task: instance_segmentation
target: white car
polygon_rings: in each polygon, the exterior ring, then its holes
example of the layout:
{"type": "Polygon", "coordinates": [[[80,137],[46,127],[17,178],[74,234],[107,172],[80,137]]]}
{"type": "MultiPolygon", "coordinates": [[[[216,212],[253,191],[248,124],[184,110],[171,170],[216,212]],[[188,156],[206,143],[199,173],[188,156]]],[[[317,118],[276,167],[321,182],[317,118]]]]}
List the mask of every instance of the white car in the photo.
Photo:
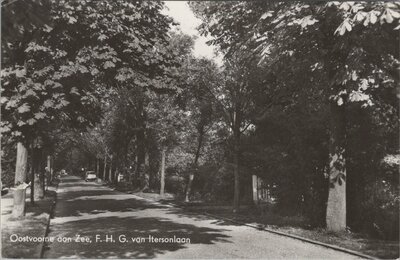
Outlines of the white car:
{"type": "Polygon", "coordinates": [[[97,177],[94,171],[87,171],[86,174],[85,180],[86,182],[91,181],[96,181],[97,177]]]}

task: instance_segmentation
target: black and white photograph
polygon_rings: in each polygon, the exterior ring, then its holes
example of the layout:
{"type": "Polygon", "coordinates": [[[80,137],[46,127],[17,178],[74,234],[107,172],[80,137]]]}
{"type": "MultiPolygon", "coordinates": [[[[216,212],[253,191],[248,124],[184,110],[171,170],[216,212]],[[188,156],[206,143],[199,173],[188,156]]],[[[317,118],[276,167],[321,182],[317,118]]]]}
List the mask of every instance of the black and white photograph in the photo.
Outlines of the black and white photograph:
{"type": "Polygon", "coordinates": [[[400,1],[288,1],[264,0],[242,1],[26,0],[1,0],[1,85],[0,89],[1,179],[1,259],[8,259],[382,259],[399,259],[400,155],[399,109],[400,101],[400,1]]]}

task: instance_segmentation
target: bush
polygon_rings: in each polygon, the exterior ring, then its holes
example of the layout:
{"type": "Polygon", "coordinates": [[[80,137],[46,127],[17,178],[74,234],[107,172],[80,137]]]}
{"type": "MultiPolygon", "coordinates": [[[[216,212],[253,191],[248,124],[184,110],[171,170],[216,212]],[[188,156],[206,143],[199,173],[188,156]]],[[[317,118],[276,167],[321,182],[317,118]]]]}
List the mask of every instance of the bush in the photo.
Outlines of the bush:
{"type": "Polygon", "coordinates": [[[197,192],[202,194],[202,199],[206,201],[230,201],[233,196],[233,174],[228,167],[222,167],[219,165],[211,164],[207,164],[209,165],[204,165],[199,168],[195,178],[197,179],[193,183],[193,193],[197,192]]]}
{"type": "Polygon", "coordinates": [[[366,186],[365,189],[366,201],[362,203],[362,207],[363,211],[369,213],[363,215],[363,219],[360,220],[364,223],[364,229],[372,235],[383,239],[398,240],[399,220],[399,207],[400,197],[398,191],[398,187],[394,187],[388,182],[384,180],[379,180],[366,186]]]}
{"type": "Polygon", "coordinates": [[[185,178],[176,172],[172,172],[168,171],[166,172],[165,183],[165,189],[167,192],[171,192],[177,195],[181,195],[184,194],[186,185],[186,181],[185,178]]]}

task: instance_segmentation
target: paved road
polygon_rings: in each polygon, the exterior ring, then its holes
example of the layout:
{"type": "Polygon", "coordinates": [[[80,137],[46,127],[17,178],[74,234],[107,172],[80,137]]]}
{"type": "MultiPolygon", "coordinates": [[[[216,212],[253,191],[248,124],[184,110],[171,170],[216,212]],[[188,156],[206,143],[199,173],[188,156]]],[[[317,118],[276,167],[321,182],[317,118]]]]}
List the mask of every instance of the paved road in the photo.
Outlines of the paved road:
{"type": "Polygon", "coordinates": [[[133,195],[117,192],[94,183],[87,183],[76,177],[68,176],[63,178],[58,189],[58,199],[55,210],[55,217],[51,220],[49,237],[75,238],[71,241],[49,243],[44,255],[45,258],[185,258],[289,258],[313,259],[352,259],[356,257],[329,249],[244,226],[237,225],[209,217],[187,212],[177,208],[145,200],[133,195]],[[178,243],[177,239],[171,243],[161,243],[154,240],[163,238],[174,239],[174,237],[183,240],[190,239],[190,243],[178,243]],[[74,240],[78,237],[87,237],[89,241],[79,242],[74,240]],[[122,242],[124,237],[129,242],[122,242]]]}

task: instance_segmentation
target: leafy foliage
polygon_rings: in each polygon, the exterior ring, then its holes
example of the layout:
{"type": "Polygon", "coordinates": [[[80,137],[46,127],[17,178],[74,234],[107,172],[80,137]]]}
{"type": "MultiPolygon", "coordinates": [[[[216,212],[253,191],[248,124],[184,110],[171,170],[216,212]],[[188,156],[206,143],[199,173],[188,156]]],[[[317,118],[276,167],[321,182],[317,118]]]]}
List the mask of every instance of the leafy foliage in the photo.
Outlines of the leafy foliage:
{"type": "MultiPolygon", "coordinates": [[[[200,32],[211,37],[210,42],[225,55],[222,68],[204,58],[195,58],[193,54],[194,38],[171,30],[172,19],[162,14],[163,3],[155,2],[78,0],[74,1],[52,1],[34,0],[22,8],[18,2],[3,2],[2,89],[1,103],[3,115],[1,131],[6,134],[5,144],[10,147],[14,141],[31,141],[40,136],[56,155],[57,168],[69,167],[76,172],[82,167],[93,169],[97,158],[113,158],[113,171],[125,174],[128,185],[157,191],[162,150],[166,150],[166,189],[181,194],[186,192],[188,175],[193,177],[193,199],[232,201],[232,194],[241,194],[241,201],[251,200],[250,181],[253,173],[261,177],[281,214],[304,214],[313,226],[324,226],[329,185],[347,182],[348,224],[353,231],[366,231],[383,238],[395,238],[398,227],[398,111],[399,53],[400,5],[396,2],[331,2],[327,3],[240,1],[190,2],[190,7],[201,20],[200,32]],[[345,112],[346,120],[343,124],[347,139],[340,140],[340,163],[335,162],[330,146],[336,124],[328,122],[332,119],[332,104],[345,112]],[[330,168],[339,169],[339,174],[332,176],[330,168]],[[20,19],[22,12],[31,19],[20,19]]],[[[11,173],[13,151],[7,151],[3,160],[11,173]]]]}
{"type": "MultiPolygon", "coordinates": [[[[399,4],[395,2],[335,2],[310,4],[301,2],[292,3],[246,2],[190,2],[192,9],[203,22],[199,28],[202,33],[213,37],[209,44],[218,45],[227,59],[248,51],[250,58],[257,61],[264,77],[258,78],[259,86],[254,85],[252,100],[255,105],[255,116],[252,120],[256,127],[255,133],[245,138],[243,156],[247,166],[274,187],[273,192],[278,200],[278,204],[288,209],[309,209],[305,212],[318,212],[315,224],[323,224],[327,187],[322,177],[327,175],[328,159],[327,155],[329,127],[327,123],[329,116],[327,104],[329,100],[340,106],[346,105],[346,111],[349,115],[346,128],[349,133],[347,146],[349,204],[357,208],[349,214],[350,225],[356,229],[360,228],[356,221],[367,209],[360,206],[367,195],[366,186],[358,185],[358,181],[370,183],[369,176],[379,175],[384,170],[380,162],[386,154],[398,154],[398,149],[387,143],[388,137],[396,145],[393,128],[397,126],[396,88],[398,88],[398,73],[399,61],[398,44],[399,4]],[[381,123],[381,132],[371,140],[363,134],[372,132],[381,123]],[[354,115],[362,112],[366,121],[372,123],[362,126],[354,115]],[[370,141],[371,147],[360,150],[361,136],[370,141]],[[367,159],[359,154],[366,154],[375,157],[367,159]],[[382,154],[371,148],[378,145],[382,154]],[[369,164],[367,171],[363,164],[369,164]],[[312,205],[318,206],[311,211],[312,205]]],[[[391,178],[392,187],[398,187],[398,181],[391,178]]],[[[365,225],[372,226],[372,221],[368,220],[365,225]]]]}
{"type": "Polygon", "coordinates": [[[15,60],[12,66],[3,69],[2,74],[4,88],[2,102],[5,119],[2,123],[2,132],[11,132],[13,136],[28,138],[47,127],[42,123],[55,119],[70,121],[78,128],[98,121],[99,101],[106,88],[132,83],[139,87],[159,87],[160,78],[166,75],[170,54],[165,52],[165,46],[168,42],[166,32],[172,20],[159,13],[162,7],[161,3],[131,3],[130,1],[120,2],[77,1],[71,2],[59,1],[51,4],[51,26],[45,25],[35,29],[35,36],[23,46],[16,45],[12,51],[22,53],[20,58],[15,60]]]}

